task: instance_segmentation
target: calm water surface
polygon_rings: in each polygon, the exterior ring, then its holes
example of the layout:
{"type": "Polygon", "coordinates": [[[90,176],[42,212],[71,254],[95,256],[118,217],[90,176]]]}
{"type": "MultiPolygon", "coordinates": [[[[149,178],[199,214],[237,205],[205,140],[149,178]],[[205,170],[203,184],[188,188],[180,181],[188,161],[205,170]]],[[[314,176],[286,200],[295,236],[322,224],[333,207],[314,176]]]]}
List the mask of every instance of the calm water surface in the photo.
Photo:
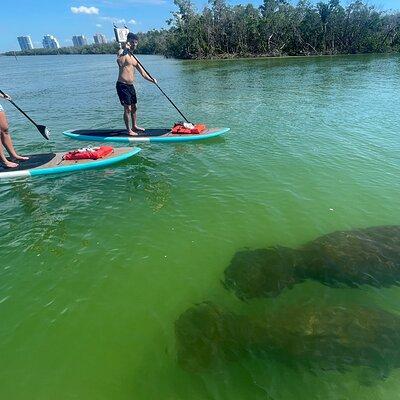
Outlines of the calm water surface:
{"type": "MultiPolygon", "coordinates": [[[[390,371],[389,378],[365,385],[359,367],[344,373],[333,370],[313,371],[291,367],[280,360],[249,357],[198,373],[185,372],[177,363],[174,322],[188,307],[207,300],[243,314],[260,306],[283,311],[296,304],[368,305],[399,314],[400,288],[332,289],[310,280],[274,298],[242,302],[221,285],[222,274],[236,251],[278,245],[294,247],[332,231],[400,223],[399,201],[400,147],[400,58],[396,56],[367,56],[324,58],[184,62],[143,55],[142,61],[158,80],[160,85],[192,120],[232,128],[227,137],[197,144],[145,145],[138,157],[113,168],[62,176],[0,183],[0,399],[115,399],[400,399],[400,369],[390,371]]],[[[51,57],[0,58],[0,86],[39,121],[52,129],[52,141],[46,143],[25,119],[6,104],[15,143],[21,153],[69,150],[80,145],[61,136],[63,129],[121,127],[122,111],[115,93],[116,64],[113,56],[55,56],[51,57]]],[[[139,123],[144,126],[170,126],[180,118],[152,84],[138,78],[139,123]]]]}

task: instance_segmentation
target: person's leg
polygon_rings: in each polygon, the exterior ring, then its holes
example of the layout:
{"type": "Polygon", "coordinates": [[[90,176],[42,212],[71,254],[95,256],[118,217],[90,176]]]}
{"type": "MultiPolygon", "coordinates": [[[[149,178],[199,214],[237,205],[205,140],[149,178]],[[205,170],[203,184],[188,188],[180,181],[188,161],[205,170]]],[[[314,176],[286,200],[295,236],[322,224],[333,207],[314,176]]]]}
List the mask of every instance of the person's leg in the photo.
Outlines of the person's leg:
{"type": "MultiPolygon", "coordinates": [[[[8,122],[5,114],[2,110],[0,113],[0,162],[4,165],[9,168],[13,168],[18,166],[18,164],[7,160],[3,150],[3,144],[8,150],[9,141],[11,141],[11,138],[9,137],[8,128],[8,122]]],[[[11,144],[11,148],[13,149],[12,142],[11,144]]],[[[10,155],[13,156],[12,152],[10,155]]],[[[14,149],[14,153],[16,154],[15,151],[14,149]]]]}
{"type": "Polygon", "coordinates": [[[8,160],[7,159],[5,155],[3,150],[3,146],[1,140],[0,141],[0,164],[2,164],[6,167],[9,168],[13,168],[18,167],[18,164],[10,161],[8,160]]]}
{"type": "Polygon", "coordinates": [[[133,133],[130,127],[131,110],[132,110],[130,105],[124,105],[124,115],[123,117],[127,132],[128,135],[132,135],[133,133]]]}
{"type": "Polygon", "coordinates": [[[137,125],[137,113],[136,115],[137,109],[137,98],[136,91],[134,85],[131,85],[129,88],[130,103],[132,108],[131,116],[132,118],[132,130],[136,132],[142,132],[146,130],[142,128],[137,125]]]}
{"type": "Polygon", "coordinates": [[[131,110],[130,99],[129,86],[123,83],[119,82],[116,83],[116,88],[119,99],[121,104],[124,108],[123,115],[124,122],[126,127],[126,131],[128,135],[134,135],[134,133],[131,129],[130,126],[131,110]]]}
{"type": "Polygon", "coordinates": [[[136,104],[135,104],[131,106],[132,128],[132,130],[136,132],[144,132],[145,130],[146,129],[137,126],[137,115],[136,113],[137,109],[136,104]]]}
{"type": "Polygon", "coordinates": [[[0,119],[1,140],[4,146],[7,150],[11,157],[17,160],[24,161],[28,160],[30,158],[28,157],[19,155],[14,148],[9,130],[8,122],[6,116],[4,112],[1,112],[0,119]]]}

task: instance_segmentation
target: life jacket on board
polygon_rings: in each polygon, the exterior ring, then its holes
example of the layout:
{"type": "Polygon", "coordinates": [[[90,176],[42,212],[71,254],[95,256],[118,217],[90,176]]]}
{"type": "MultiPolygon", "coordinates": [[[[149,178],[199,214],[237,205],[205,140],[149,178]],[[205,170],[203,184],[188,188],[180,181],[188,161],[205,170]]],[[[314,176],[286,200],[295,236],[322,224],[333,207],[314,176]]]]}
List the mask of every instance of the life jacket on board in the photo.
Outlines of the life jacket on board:
{"type": "Polygon", "coordinates": [[[95,160],[106,157],[114,151],[113,147],[107,146],[102,146],[98,147],[89,147],[70,151],[62,157],[66,160],[74,160],[91,159],[95,160]]]}
{"type": "Polygon", "coordinates": [[[194,125],[190,123],[184,123],[180,122],[175,124],[171,131],[174,134],[199,134],[203,132],[203,131],[207,129],[205,125],[203,124],[198,124],[194,125]]]}

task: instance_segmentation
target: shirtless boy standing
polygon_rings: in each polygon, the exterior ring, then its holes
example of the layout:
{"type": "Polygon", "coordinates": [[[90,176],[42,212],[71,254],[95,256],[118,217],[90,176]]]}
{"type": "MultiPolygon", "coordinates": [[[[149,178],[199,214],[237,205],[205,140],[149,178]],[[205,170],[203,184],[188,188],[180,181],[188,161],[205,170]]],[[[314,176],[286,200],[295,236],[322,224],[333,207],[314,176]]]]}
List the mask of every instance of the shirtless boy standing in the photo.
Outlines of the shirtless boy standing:
{"type": "Polygon", "coordinates": [[[127,42],[124,49],[119,51],[117,61],[119,68],[119,73],[118,80],[116,84],[117,93],[121,103],[124,108],[124,120],[128,135],[134,136],[138,135],[138,132],[144,132],[143,128],[138,127],[136,118],[137,102],[136,92],[133,84],[135,76],[134,73],[136,68],[144,79],[156,84],[158,82],[148,75],[143,69],[132,54],[131,51],[137,47],[138,41],[138,37],[132,33],[127,34],[127,42]],[[130,120],[132,117],[132,129],[130,126],[130,120]]]}

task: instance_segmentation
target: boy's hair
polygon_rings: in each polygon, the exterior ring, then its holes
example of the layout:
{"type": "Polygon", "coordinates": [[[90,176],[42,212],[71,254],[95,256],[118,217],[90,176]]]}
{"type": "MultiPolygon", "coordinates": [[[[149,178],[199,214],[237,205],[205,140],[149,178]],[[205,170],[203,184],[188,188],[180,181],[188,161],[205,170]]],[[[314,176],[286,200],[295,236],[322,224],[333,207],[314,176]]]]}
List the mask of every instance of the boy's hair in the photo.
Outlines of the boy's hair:
{"type": "Polygon", "coordinates": [[[128,42],[131,41],[138,41],[138,39],[139,39],[137,35],[131,32],[129,32],[127,36],[127,40],[128,42]]]}

